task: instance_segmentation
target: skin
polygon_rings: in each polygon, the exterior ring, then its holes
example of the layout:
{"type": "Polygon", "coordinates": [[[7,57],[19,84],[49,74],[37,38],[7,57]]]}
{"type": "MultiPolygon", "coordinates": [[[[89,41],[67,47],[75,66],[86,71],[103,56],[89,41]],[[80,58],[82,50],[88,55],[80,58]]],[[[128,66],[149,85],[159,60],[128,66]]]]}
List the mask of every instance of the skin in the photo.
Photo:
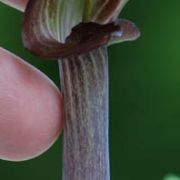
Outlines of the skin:
{"type": "MultiPolygon", "coordinates": [[[[41,154],[49,148],[58,137],[61,132],[63,125],[62,95],[50,79],[38,70],[18,57],[5,50],[0,47],[0,159],[12,161],[19,161],[31,159],[41,154]]],[[[19,0],[14,1],[10,0],[6,3],[21,10],[25,8],[27,1],[19,0]]]]}
{"type": "Polygon", "coordinates": [[[17,9],[21,11],[25,11],[24,10],[28,2],[28,0],[1,0],[2,2],[8,5],[17,9]]]}

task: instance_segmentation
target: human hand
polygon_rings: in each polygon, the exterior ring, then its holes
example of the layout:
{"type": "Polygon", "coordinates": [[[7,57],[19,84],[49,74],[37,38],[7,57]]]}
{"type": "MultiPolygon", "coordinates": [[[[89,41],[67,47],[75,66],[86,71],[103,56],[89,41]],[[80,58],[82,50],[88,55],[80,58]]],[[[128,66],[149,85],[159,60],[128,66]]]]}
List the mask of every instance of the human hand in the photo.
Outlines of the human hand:
{"type": "Polygon", "coordinates": [[[19,10],[24,11],[25,8],[28,2],[28,0],[0,0],[2,2],[6,4],[19,10]]]}
{"type": "MultiPolygon", "coordinates": [[[[50,79],[34,67],[28,64],[18,57],[0,47],[0,159],[15,161],[26,160],[34,157],[40,154],[49,148],[58,137],[62,129],[63,124],[62,107],[62,95],[50,79]]],[[[9,5],[23,11],[27,3],[27,0],[6,0],[5,4],[9,5]]]]}

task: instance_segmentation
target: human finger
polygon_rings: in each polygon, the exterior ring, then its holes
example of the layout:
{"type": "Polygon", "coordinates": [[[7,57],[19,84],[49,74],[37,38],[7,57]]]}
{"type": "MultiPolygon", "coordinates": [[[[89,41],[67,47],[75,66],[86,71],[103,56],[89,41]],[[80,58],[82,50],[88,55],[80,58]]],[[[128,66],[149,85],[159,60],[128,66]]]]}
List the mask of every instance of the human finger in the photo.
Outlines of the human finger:
{"type": "Polygon", "coordinates": [[[41,154],[49,148],[54,142],[57,138],[61,132],[63,124],[63,118],[62,95],[54,84],[42,73],[38,70],[14,55],[5,50],[0,47],[0,159],[8,160],[13,161],[18,161],[30,159],[37,156],[41,154]]]}
{"type": "Polygon", "coordinates": [[[28,2],[28,0],[0,0],[0,2],[4,2],[3,3],[17,9],[21,11],[25,11],[24,10],[28,2]]]}

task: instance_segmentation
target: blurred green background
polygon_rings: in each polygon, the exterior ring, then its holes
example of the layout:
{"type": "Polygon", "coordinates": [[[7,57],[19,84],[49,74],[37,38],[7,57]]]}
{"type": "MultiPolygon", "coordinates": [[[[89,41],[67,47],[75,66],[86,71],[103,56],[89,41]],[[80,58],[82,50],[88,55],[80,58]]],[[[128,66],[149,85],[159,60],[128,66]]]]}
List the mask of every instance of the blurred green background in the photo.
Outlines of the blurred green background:
{"type": "MultiPolygon", "coordinates": [[[[162,0],[131,0],[121,14],[122,17],[130,19],[138,25],[141,31],[141,38],[135,42],[129,42],[112,46],[109,50],[110,74],[110,145],[111,167],[111,180],[167,180],[175,176],[167,174],[173,174],[180,175],[180,0],[162,0]]],[[[61,175],[62,147],[62,137],[48,152],[37,158],[26,162],[15,163],[0,161],[0,180],[33,180],[60,180],[61,175]]],[[[0,3],[0,45],[23,58],[43,71],[59,85],[58,70],[56,62],[46,62],[40,61],[24,50],[21,40],[21,33],[22,13],[8,7],[0,3]]]]}

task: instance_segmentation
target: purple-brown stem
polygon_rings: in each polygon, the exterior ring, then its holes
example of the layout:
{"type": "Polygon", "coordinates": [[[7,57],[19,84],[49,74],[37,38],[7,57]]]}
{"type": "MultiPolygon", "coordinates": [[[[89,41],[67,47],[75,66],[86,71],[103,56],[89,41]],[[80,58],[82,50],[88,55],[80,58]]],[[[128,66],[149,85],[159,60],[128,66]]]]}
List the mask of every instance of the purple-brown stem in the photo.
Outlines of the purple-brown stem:
{"type": "Polygon", "coordinates": [[[59,61],[61,77],[62,89],[64,97],[65,120],[64,135],[63,176],[63,180],[110,180],[109,159],[109,147],[108,132],[109,128],[108,113],[108,60],[106,47],[101,47],[81,56],[77,56],[59,61]]]}

